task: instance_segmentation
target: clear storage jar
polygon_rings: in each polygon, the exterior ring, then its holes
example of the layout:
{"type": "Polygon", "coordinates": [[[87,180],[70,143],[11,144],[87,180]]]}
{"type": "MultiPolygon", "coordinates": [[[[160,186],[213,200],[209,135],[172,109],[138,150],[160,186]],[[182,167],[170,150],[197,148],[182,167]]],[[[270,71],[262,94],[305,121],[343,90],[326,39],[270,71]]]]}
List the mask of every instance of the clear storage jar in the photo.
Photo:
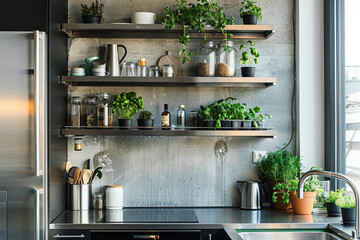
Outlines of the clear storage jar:
{"type": "Polygon", "coordinates": [[[211,77],[215,75],[216,55],[216,48],[213,41],[206,41],[205,43],[201,45],[199,52],[199,59],[198,66],[199,76],[206,77],[211,77]]]}
{"type": "Polygon", "coordinates": [[[71,126],[76,127],[80,127],[81,113],[81,101],[80,97],[76,96],[74,97],[72,97],[71,106],[71,126]]]}
{"type": "Polygon", "coordinates": [[[227,41],[225,42],[221,42],[218,51],[218,70],[219,76],[224,77],[231,77],[235,75],[236,64],[236,60],[235,55],[236,55],[236,51],[234,47],[234,43],[231,41],[227,41]]]}
{"type": "Polygon", "coordinates": [[[87,97],[85,100],[85,108],[86,126],[89,127],[96,126],[96,98],[94,97],[87,97]]]}
{"type": "Polygon", "coordinates": [[[110,94],[108,93],[102,93],[97,95],[98,96],[97,109],[97,126],[106,127],[110,126],[109,125],[109,117],[110,99],[110,94]]]}

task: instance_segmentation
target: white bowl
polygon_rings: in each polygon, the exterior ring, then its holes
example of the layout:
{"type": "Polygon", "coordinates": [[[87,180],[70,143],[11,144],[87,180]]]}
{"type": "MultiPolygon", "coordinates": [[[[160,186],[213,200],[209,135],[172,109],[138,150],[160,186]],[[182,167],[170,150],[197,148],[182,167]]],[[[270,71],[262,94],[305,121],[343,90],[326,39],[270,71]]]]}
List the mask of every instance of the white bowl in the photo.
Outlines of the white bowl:
{"type": "Polygon", "coordinates": [[[132,15],[132,23],[137,24],[155,24],[155,22],[156,14],[151,12],[134,12],[132,15]]]}

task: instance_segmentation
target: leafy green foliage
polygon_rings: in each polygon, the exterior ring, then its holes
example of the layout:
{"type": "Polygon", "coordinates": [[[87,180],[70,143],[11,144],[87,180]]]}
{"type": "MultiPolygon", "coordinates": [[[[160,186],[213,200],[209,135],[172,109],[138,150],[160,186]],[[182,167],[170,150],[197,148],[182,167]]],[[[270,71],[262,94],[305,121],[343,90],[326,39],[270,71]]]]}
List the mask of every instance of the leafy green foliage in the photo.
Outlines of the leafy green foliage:
{"type": "MultiPolygon", "coordinates": [[[[295,194],[296,194],[298,187],[299,180],[295,179],[291,179],[290,181],[285,181],[277,184],[274,188],[274,190],[280,190],[278,191],[273,193],[272,198],[273,202],[277,202],[277,195],[281,194],[282,198],[280,202],[284,205],[288,204],[290,200],[289,195],[291,191],[295,194]]],[[[317,177],[318,176],[310,176],[304,183],[304,184],[303,188],[304,192],[316,192],[318,193],[323,191],[322,186],[320,182],[317,177]]],[[[313,167],[316,168],[318,167],[313,167]]]]}
{"type": "Polygon", "coordinates": [[[163,26],[168,29],[173,29],[177,25],[181,25],[185,28],[182,36],[180,36],[180,41],[183,45],[183,49],[180,51],[180,55],[184,55],[183,58],[183,64],[189,61],[194,54],[187,49],[190,38],[189,28],[196,30],[203,34],[203,44],[206,40],[205,25],[210,25],[216,30],[224,34],[225,36],[224,41],[229,40],[232,35],[226,32],[226,25],[232,25],[234,22],[234,18],[227,18],[222,8],[218,4],[213,2],[213,0],[197,0],[197,4],[186,4],[187,0],[177,0],[176,8],[172,11],[168,6],[164,10],[163,26]]]}
{"type": "Polygon", "coordinates": [[[89,7],[85,4],[81,4],[82,12],[82,16],[97,16],[101,17],[103,16],[103,12],[104,4],[98,2],[98,0],[94,1],[90,7],[89,7]]]}
{"type": "Polygon", "coordinates": [[[262,19],[262,10],[259,6],[255,5],[258,2],[251,0],[243,0],[241,3],[240,13],[240,17],[243,17],[247,15],[257,15],[259,21],[263,20],[262,19]]]}
{"type": "MultiPolygon", "coordinates": [[[[259,120],[260,122],[264,122],[264,116],[267,116],[270,120],[272,117],[272,116],[268,114],[258,114],[260,113],[262,109],[259,107],[257,106],[252,109],[253,108],[249,108],[249,111],[244,113],[245,115],[244,121],[253,120],[259,120]]],[[[258,127],[258,125],[256,121],[253,122],[254,126],[254,127],[258,127]]]]}
{"type": "Polygon", "coordinates": [[[335,203],[338,206],[342,208],[349,208],[347,209],[355,208],[355,198],[352,196],[342,196],[342,197],[336,200],[335,203]]]}
{"type": "Polygon", "coordinates": [[[336,200],[339,199],[345,195],[345,190],[346,189],[342,188],[336,191],[324,192],[318,195],[317,201],[319,201],[323,203],[335,203],[336,200]]]}
{"type": "Polygon", "coordinates": [[[137,97],[135,92],[131,92],[127,93],[124,92],[119,95],[114,96],[113,107],[113,113],[118,113],[120,114],[119,119],[132,119],[133,116],[141,110],[144,109],[144,106],[142,97],[137,97]]]}
{"type": "Polygon", "coordinates": [[[244,44],[241,45],[239,49],[241,51],[241,56],[240,63],[244,65],[248,64],[252,64],[252,59],[255,64],[259,63],[258,62],[258,58],[260,57],[260,52],[256,49],[254,44],[253,41],[250,40],[246,42],[250,45],[248,47],[244,44]]]}
{"type": "Polygon", "coordinates": [[[137,119],[147,120],[152,119],[153,115],[150,111],[141,111],[139,115],[139,118],[137,119]]]}
{"type": "Polygon", "coordinates": [[[296,178],[299,174],[301,170],[301,160],[299,156],[292,154],[286,150],[279,147],[276,152],[268,152],[266,156],[260,161],[256,163],[256,168],[259,179],[264,182],[268,181],[272,181],[277,182],[277,181],[288,182],[291,180],[296,178]]]}

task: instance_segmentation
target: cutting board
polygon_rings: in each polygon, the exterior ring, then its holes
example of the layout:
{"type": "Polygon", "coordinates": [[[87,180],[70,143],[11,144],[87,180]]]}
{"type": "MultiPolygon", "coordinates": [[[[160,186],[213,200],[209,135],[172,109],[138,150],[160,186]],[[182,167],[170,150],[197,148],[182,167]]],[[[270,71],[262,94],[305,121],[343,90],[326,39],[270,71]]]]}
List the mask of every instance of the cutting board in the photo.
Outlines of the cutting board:
{"type": "Polygon", "coordinates": [[[171,54],[171,51],[167,51],[167,54],[161,57],[160,58],[158,62],[158,66],[161,71],[162,71],[162,66],[165,65],[173,65],[174,77],[176,77],[180,75],[180,71],[181,65],[179,58],[171,54]]]}

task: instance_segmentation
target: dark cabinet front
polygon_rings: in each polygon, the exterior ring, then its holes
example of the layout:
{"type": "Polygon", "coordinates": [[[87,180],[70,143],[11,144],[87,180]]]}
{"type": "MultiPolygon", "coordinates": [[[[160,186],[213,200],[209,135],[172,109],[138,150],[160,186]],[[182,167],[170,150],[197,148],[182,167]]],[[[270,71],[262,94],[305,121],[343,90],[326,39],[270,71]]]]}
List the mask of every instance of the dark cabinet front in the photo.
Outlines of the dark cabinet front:
{"type": "Polygon", "coordinates": [[[92,231],[91,236],[91,240],[105,240],[103,239],[110,240],[201,240],[201,230],[184,231],[180,230],[168,231],[158,231],[154,230],[155,231],[99,231],[92,231]]]}

